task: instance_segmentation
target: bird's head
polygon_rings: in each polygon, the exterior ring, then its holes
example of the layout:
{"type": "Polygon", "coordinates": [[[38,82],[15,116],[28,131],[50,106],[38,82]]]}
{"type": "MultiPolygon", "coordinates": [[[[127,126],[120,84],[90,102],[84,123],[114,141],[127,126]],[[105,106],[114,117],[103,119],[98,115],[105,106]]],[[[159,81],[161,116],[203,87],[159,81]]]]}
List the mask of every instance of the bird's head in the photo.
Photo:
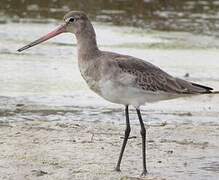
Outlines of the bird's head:
{"type": "Polygon", "coordinates": [[[84,28],[85,28],[88,21],[89,21],[87,15],[84,13],[80,11],[72,11],[68,13],[64,16],[64,20],[66,28],[66,32],[70,32],[76,34],[82,32],[84,28]]]}
{"type": "Polygon", "coordinates": [[[38,44],[39,44],[60,34],[62,33],[69,32],[77,35],[77,34],[81,33],[86,26],[86,25],[89,21],[87,15],[84,13],[80,11],[69,11],[64,17],[64,23],[58,27],[54,30],[50,32],[44,36],[38,39],[19,49],[17,50],[20,52],[38,44]]]}

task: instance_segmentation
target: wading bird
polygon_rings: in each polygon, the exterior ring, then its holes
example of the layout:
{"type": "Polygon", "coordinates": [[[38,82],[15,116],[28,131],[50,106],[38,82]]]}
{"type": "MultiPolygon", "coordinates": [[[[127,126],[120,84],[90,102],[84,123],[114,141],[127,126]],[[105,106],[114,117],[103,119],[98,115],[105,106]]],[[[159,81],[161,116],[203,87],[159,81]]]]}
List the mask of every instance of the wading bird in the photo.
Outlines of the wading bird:
{"type": "Polygon", "coordinates": [[[134,57],[100,50],[97,45],[95,31],[90,21],[85,13],[77,11],[71,11],[64,16],[64,23],[53,31],[33,42],[27,45],[22,48],[18,49],[19,52],[43,42],[59,34],[67,32],[73,33],[76,37],[77,41],[78,55],[78,63],[81,74],[87,83],[90,89],[105,99],[111,102],[124,105],[125,107],[126,124],[125,135],[116,168],[117,171],[120,171],[120,166],[126,144],[130,134],[129,109],[129,105],[135,106],[141,127],[142,145],[143,171],[142,175],[147,175],[146,160],[146,131],[139,107],[147,103],[176,98],[186,96],[205,93],[211,93],[213,89],[209,87],[183,80],[172,76],[150,63],[134,57]]]}

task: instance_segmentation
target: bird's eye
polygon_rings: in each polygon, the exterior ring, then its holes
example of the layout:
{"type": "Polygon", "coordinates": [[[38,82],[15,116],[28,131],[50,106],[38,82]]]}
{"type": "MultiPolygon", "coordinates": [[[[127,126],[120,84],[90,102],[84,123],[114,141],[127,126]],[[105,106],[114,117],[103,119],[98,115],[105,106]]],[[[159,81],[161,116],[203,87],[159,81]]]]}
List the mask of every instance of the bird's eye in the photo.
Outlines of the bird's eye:
{"type": "Polygon", "coordinates": [[[69,22],[75,22],[76,19],[72,17],[72,18],[69,19],[69,22]]]}

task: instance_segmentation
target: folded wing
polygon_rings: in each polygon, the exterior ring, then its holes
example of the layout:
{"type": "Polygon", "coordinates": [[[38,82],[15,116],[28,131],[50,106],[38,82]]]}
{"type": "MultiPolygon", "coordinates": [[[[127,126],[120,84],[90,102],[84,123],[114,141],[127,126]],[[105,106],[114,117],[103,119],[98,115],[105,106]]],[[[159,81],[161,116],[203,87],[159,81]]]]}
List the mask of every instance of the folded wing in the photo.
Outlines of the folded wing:
{"type": "Polygon", "coordinates": [[[194,83],[178,78],[176,78],[170,75],[159,68],[148,62],[129,56],[118,55],[114,57],[114,62],[120,71],[118,76],[120,83],[130,86],[137,87],[143,90],[148,91],[163,91],[168,93],[183,94],[209,93],[213,90],[212,88],[194,83]]]}

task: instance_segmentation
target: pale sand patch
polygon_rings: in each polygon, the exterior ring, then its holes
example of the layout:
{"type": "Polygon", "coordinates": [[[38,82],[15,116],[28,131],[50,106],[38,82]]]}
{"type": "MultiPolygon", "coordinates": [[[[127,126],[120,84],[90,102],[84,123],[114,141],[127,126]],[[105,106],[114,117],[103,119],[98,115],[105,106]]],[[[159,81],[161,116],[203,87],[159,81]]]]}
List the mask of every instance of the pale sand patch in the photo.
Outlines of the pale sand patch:
{"type": "Polygon", "coordinates": [[[121,167],[122,172],[120,173],[113,171],[116,164],[120,149],[125,126],[117,124],[100,122],[56,122],[29,121],[4,124],[0,123],[0,179],[9,180],[43,180],[114,180],[118,179],[127,180],[137,180],[148,179],[152,180],[169,179],[216,179],[219,175],[219,124],[202,124],[198,125],[188,124],[177,125],[171,124],[147,127],[147,158],[149,174],[146,178],[139,178],[142,170],[141,151],[141,138],[139,132],[140,129],[138,125],[132,125],[131,138],[128,142],[121,167]]]}

